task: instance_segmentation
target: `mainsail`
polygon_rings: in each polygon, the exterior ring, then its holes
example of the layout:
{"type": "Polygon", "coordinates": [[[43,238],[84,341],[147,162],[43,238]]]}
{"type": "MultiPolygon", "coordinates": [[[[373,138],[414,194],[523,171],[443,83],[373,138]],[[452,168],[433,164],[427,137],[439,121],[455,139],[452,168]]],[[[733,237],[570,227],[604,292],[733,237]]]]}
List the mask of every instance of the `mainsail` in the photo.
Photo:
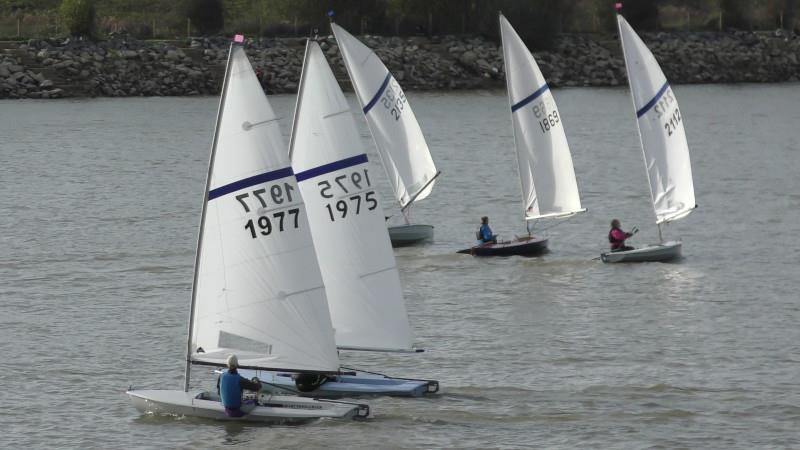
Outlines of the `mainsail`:
{"type": "Polygon", "coordinates": [[[532,55],[506,18],[501,13],[499,17],[508,94],[511,111],[526,220],[553,217],[564,217],[583,211],[580,200],[572,159],[560,115],[549,87],[532,55]]]}
{"type": "Polygon", "coordinates": [[[619,33],[626,65],[628,78],[641,141],[642,148],[657,224],[679,219],[689,214],[696,205],[688,146],[681,114],[674,94],[655,58],[643,42],[622,16],[617,14],[619,33]]]}
{"type": "Polygon", "coordinates": [[[307,44],[290,145],[290,155],[302,195],[306,202],[315,246],[325,285],[335,331],[336,344],[342,349],[388,350],[408,351],[412,349],[413,342],[398,273],[376,190],[369,172],[368,159],[349,106],[318,44],[310,40],[307,44]]]}
{"type": "Polygon", "coordinates": [[[337,372],[339,364],[325,292],[313,245],[305,207],[287,155],[276,117],[241,46],[232,45],[220,107],[209,169],[208,188],[198,248],[189,341],[189,356],[192,362],[224,366],[228,354],[236,353],[242,367],[306,371],[337,372]]]}
{"type": "Polygon", "coordinates": [[[370,49],[341,27],[332,22],[331,27],[338,43],[344,62],[370,129],[396,198],[402,207],[406,207],[410,202],[426,198],[432,190],[437,171],[419,125],[401,87],[376,54],[370,49]]]}

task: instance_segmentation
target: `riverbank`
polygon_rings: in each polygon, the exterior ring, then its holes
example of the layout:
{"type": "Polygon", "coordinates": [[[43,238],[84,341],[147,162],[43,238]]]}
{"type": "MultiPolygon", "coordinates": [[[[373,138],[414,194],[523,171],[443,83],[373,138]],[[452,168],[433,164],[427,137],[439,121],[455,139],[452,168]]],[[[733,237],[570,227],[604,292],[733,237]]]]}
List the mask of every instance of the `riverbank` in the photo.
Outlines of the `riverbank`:
{"type": "MultiPolygon", "coordinates": [[[[226,60],[229,40],[222,38],[199,38],[177,41],[143,41],[124,36],[114,36],[107,41],[93,42],[59,38],[0,43],[0,98],[38,98],[217,95],[226,60]]],[[[672,83],[796,82],[800,76],[800,39],[785,40],[770,33],[735,32],[725,33],[703,32],[659,33],[642,34],[672,83]]],[[[449,90],[503,87],[505,82],[502,56],[498,43],[474,36],[411,37],[407,38],[362,36],[362,40],[376,51],[406,90],[449,90]]],[[[552,51],[538,51],[533,54],[551,86],[614,86],[625,83],[625,69],[618,43],[612,36],[566,34],[559,37],[552,51]]],[[[304,38],[258,38],[248,40],[245,46],[253,64],[260,73],[265,87],[270,93],[291,93],[297,90],[304,49],[304,38]]],[[[321,37],[321,45],[343,86],[349,86],[335,39],[321,37]]]]}

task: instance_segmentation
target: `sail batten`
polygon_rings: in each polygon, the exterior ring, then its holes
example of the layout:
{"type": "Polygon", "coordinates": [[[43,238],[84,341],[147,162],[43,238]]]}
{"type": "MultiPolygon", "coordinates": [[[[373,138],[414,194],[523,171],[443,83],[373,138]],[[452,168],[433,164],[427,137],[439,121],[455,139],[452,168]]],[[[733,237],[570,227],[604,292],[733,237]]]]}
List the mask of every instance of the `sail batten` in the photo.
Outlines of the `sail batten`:
{"type": "Polygon", "coordinates": [[[307,206],[313,238],[326,289],[337,344],[340,348],[379,349],[401,351],[413,348],[413,338],[409,324],[398,273],[383,214],[370,170],[369,160],[352,114],[329,115],[332,111],[349,110],[349,106],[317,42],[308,41],[291,139],[290,154],[300,189],[307,206]]]}
{"type": "Polygon", "coordinates": [[[371,134],[393,190],[394,195],[401,207],[405,209],[412,203],[426,198],[432,191],[437,171],[418,122],[400,85],[374,52],[341,27],[333,23],[331,27],[338,43],[344,63],[368,124],[371,134]]]}
{"type": "Polygon", "coordinates": [[[506,18],[501,14],[499,18],[508,95],[522,195],[525,220],[564,217],[584,211],[581,205],[572,159],[560,115],[551,91],[532,55],[506,18]]]}
{"type": "Polygon", "coordinates": [[[324,287],[311,237],[305,206],[290,163],[275,115],[241,46],[233,44],[223,92],[210,165],[208,186],[199,244],[190,328],[189,355],[190,362],[222,365],[229,354],[236,353],[242,367],[278,367],[291,371],[336,372],[339,364],[324,287]]]}
{"type": "Polygon", "coordinates": [[[655,58],[641,39],[622,16],[617,14],[618,27],[630,88],[633,108],[636,113],[641,147],[653,206],[657,224],[680,219],[688,215],[695,206],[695,200],[692,173],[688,146],[682,117],[677,100],[668,81],[655,58]]]}

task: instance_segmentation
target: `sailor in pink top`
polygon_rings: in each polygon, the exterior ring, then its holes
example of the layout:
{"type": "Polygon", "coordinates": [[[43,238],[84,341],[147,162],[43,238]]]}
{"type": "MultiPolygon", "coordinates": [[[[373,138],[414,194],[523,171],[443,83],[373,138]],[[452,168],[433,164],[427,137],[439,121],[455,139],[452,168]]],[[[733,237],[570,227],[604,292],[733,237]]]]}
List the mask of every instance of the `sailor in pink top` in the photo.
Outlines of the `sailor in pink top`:
{"type": "Polygon", "coordinates": [[[610,246],[612,252],[632,250],[635,248],[633,247],[625,245],[625,240],[634,234],[638,231],[635,227],[631,232],[626,232],[621,229],[621,225],[619,219],[613,219],[611,223],[611,229],[608,235],[610,246]]]}

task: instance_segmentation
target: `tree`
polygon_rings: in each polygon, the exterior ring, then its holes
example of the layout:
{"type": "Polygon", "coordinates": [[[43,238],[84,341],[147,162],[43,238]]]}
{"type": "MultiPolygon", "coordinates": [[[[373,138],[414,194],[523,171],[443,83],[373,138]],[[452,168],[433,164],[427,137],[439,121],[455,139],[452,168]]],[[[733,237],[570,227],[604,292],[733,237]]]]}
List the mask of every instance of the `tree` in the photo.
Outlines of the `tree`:
{"type": "Polygon", "coordinates": [[[745,6],[743,0],[720,0],[720,8],[722,15],[723,28],[727,28],[746,29],[751,27],[752,20],[745,15],[745,6]]]}
{"type": "Polygon", "coordinates": [[[210,35],[218,33],[223,30],[224,22],[224,10],[222,0],[187,0],[185,6],[185,14],[191,21],[193,26],[203,35],[210,35]]]}
{"type": "Polygon", "coordinates": [[[93,0],[63,0],[59,10],[61,18],[70,35],[92,37],[95,29],[95,9],[93,0]]]}
{"type": "Polygon", "coordinates": [[[637,30],[653,30],[659,28],[659,10],[656,0],[628,0],[623,3],[623,14],[628,22],[637,30]]]}

